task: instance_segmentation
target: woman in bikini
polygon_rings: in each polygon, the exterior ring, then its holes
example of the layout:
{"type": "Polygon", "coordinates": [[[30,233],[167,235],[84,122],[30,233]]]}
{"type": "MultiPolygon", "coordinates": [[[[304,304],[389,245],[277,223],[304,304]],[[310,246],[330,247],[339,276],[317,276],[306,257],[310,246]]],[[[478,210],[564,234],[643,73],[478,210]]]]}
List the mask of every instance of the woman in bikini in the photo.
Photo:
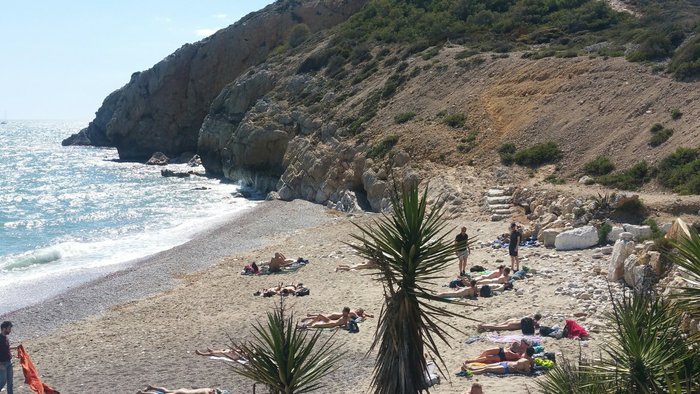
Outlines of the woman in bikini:
{"type": "Polygon", "coordinates": [[[530,373],[534,363],[532,357],[534,354],[534,349],[530,347],[527,349],[526,354],[516,361],[506,361],[488,364],[483,366],[469,366],[465,365],[464,368],[469,369],[473,374],[478,375],[487,373],[502,374],[520,373],[525,374],[530,373]]]}
{"type": "Polygon", "coordinates": [[[377,263],[372,260],[370,260],[365,262],[353,265],[342,264],[338,266],[335,270],[336,272],[341,271],[345,271],[369,269],[373,269],[378,268],[377,263]]]}
{"type": "Polygon", "coordinates": [[[472,297],[476,297],[478,294],[477,281],[472,279],[469,283],[469,287],[460,288],[456,290],[452,291],[437,293],[435,295],[436,297],[445,298],[454,298],[463,297],[467,298],[472,297]]]}

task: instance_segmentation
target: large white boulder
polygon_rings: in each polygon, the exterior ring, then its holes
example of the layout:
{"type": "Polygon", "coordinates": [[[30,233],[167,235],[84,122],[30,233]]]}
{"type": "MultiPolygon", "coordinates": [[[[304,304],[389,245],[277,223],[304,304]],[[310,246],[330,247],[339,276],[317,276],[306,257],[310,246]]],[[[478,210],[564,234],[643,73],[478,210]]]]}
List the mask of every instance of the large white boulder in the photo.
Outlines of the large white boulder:
{"type": "Polygon", "coordinates": [[[638,257],[634,254],[630,254],[625,260],[623,264],[624,268],[624,280],[627,285],[634,288],[636,283],[636,273],[635,268],[638,264],[638,257]]]}
{"type": "Polygon", "coordinates": [[[598,244],[599,240],[597,229],[593,226],[585,226],[577,228],[571,230],[565,231],[557,235],[555,239],[555,248],[558,250],[577,250],[590,248],[598,244]]]}
{"type": "Polygon", "coordinates": [[[635,243],[632,241],[627,241],[620,239],[614,245],[608,268],[608,280],[613,282],[617,281],[624,276],[624,263],[628,256],[633,255],[635,243]]]}
{"type": "Polygon", "coordinates": [[[547,229],[542,231],[542,241],[545,247],[550,248],[555,247],[555,240],[558,235],[562,232],[560,229],[547,229]]]}
{"type": "Polygon", "coordinates": [[[650,226],[644,225],[638,225],[624,224],[623,226],[625,231],[633,234],[633,238],[638,241],[643,239],[647,239],[651,238],[653,234],[650,226]]]}

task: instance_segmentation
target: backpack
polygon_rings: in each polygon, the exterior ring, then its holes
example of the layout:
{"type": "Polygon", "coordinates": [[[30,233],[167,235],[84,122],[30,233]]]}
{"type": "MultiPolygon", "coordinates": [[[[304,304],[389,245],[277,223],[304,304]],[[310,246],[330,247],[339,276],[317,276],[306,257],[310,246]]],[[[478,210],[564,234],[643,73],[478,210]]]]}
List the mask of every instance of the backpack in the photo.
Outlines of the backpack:
{"type": "Polygon", "coordinates": [[[535,333],[535,327],[534,320],[530,317],[526,317],[521,319],[521,330],[524,335],[534,335],[535,333]]]}
{"type": "Polygon", "coordinates": [[[295,293],[296,296],[305,296],[310,295],[310,289],[305,287],[303,287],[301,288],[296,290],[295,293]]]}
{"type": "Polygon", "coordinates": [[[492,290],[490,286],[488,285],[483,285],[479,290],[479,296],[482,297],[491,297],[492,295],[492,290]]]}
{"type": "Polygon", "coordinates": [[[355,320],[353,319],[354,320],[350,320],[347,324],[347,330],[351,333],[358,333],[359,331],[359,326],[355,320]]]}
{"type": "Polygon", "coordinates": [[[450,287],[448,288],[459,288],[464,287],[464,286],[461,279],[455,279],[451,281],[450,282],[448,286],[450,287]]]}
{"type": "Polygon", "coordinates": [[[475,265],[470,268],[470,272],[483,272],[487,270],[483,267],[479,265],[475,265]]]}

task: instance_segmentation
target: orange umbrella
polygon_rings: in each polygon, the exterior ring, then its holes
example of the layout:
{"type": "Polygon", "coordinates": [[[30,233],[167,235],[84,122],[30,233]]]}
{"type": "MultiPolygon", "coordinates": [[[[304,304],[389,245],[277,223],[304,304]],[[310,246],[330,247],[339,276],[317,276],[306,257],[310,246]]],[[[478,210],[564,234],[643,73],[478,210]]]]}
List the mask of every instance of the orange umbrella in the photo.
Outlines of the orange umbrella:
{"type": "Polygon", "coordinates": [[[18,355],[25,379],[25,383],[37,394],[60,394],[58,391],[47,385],[42,382],[36,369],[29,356],[22,345],[17,346],[18,355]]]}

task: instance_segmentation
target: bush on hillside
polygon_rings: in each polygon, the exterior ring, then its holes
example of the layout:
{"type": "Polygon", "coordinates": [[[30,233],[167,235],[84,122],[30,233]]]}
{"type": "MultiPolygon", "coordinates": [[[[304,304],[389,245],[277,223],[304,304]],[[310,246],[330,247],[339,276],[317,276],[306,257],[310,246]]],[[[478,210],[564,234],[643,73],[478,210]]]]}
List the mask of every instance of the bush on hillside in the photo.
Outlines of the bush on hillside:
{"type": "Polygon", "coordinates": [[[453,128],[461,128],[464,126],[466,118],[465,115],[461,114],[452,114],[448,115],[444,118],[443,123],[453,128]]]}
{"type": "Polygon", "coordinates": [[[291,31],[288,39],[288,43],[291,48],[295,48],[303,43],[307,39],[311,32],[309,27],[305,24],[301,23],[303,24],[298,24],[293,27],[291,31]]]}
{"type": "Polygon", "coordinates": [[[681,118],[683,115],[683,114],[679,109],[675,108],[671,110],[671,117],[673,120],[677,120],[681,118]]]}
{"type": "Polygon", "coordinates": [[[596,176],[606,175],[614,170],[615,166],[610,160],[610,159],[604,156],[597,156],[596,158],[590,161],[584,165],[584,172],[589,175],[596,176]]]}
{"type": "Polygon", "coordinates": [[[700,35],[697,35],[677,50],[669,65],[669,69],[677,80],[693,80],[700,77],[700,35]]]}
{"type": "Polygon", "coordinates": [[[663,185],[672,189],[676,192],[683,194],[700,194],[700,149],[678,148],[675,152],[665,158],[659,163],[657,173],[659,182],[663,185]]]}
{"type": "Polygon", "coordinates": [[[416,113],[411,111],[412,112],[406,112],[398,114],[394,117],[395,123],[400,124],[408,122],[416,116],[416,113]]]}
{"type": "Polygon", "coordinates": [[[665,142],[674,134],[674,130],[665,128],[655,133],[654,132],[649,142],[649,146],[655,147],[659,146],[665,142]]]}
{"type": "Polygon", "coordinates": [[[388,152],[398,143],[399,139],[398,135],[389,135],[381,140],[380,142],[371,147],[367,154],[368,158],[381,158],[385,157],[388,152]]]}
{"type": "Polygon", "coordinates": [[[505,143],[499,148],[498,152],[501,160],[501,163],[505,165],[509,165],[513,164],[514,160],[514,155],[517,150],[516,146],[512,143],[505,143]]]}
{"type": "Polygon", "coordinates": [[[545,143],[537,144],[516,152],[513,157],[515,163],[522,166],[535,167],[556,162],[562,158],[562,152],[556,143],[551,141],[545,143]]]}
{"type": "Polygon", "coordinates": [[[642,161],[636,164],[632,167],[624,171],[605,175],[596,178],[597,182],[603,185],[623,190],[636,190],[652,179],[652,171],[646,162],[642,161]]]}

